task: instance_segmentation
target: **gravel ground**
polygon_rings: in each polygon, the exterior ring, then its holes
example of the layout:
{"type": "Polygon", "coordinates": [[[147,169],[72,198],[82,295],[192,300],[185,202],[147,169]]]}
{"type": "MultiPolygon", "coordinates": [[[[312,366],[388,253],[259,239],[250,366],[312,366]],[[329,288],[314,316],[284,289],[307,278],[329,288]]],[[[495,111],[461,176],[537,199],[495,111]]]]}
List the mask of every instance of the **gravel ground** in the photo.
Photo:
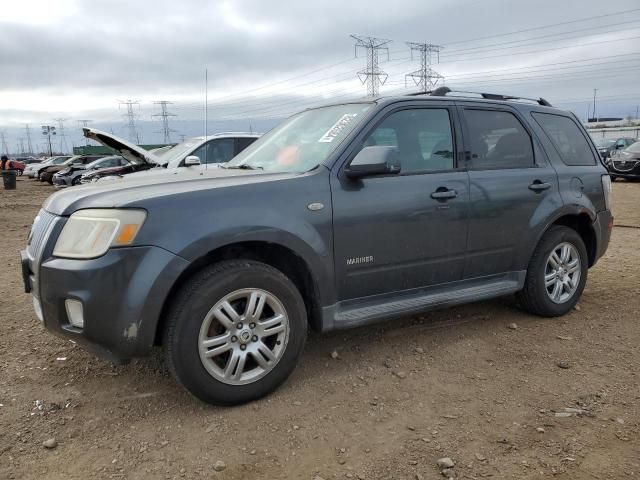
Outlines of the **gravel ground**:
{"type": "Polygon", "coordinates": [[[608,253],[591,272],[579,308],[561,319],[544,319],[520,312],[511,297],[483,302],[350,331],[310,336],[302,362],[287,383],[269,398],[236,408],[216,408],[201,403],[177,386],[167,372],[160,354],[117,367],[95,358],[68,341],[47,334],[34,315],[29,296],[23,293],[17,251],[24,246],[31,221],[52,187],[20,178],[16,192],[0,190],[0,387],[0,479],[91,479],[200,478],[223,479],[444,479],[437,461],[448,456],[455,466],[443,473],[460,479],[503,478],[614,479],[640,477],[640,253],[640,184],[621,182],[614,183],[616,226],[608,253]]]}

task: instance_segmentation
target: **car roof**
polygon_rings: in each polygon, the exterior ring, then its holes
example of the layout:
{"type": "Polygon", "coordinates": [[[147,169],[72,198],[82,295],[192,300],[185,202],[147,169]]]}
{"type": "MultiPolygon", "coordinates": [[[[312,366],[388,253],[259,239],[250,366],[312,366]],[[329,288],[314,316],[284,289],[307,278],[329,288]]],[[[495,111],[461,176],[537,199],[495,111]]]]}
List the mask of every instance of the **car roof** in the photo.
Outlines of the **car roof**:
{"type": "Polygon", "coordinates": [[[434,95],[427,93],[422,94],[418,93],[402,95],[388,96],[381,96],[369,98],[356,99],[352,101],[330,103],[320,106],[307,109],[312,110],[329,106],[374,103],[381,107],[391,104],[401,102],[441,102],[453,103],[457,102],[474,103],[489,105],[503,105],[512,107],[522,110],[529,110],[534,109],[540,111],[545,111],[559,113],[567,115],[567,111],[550,105],[546,100],[495,94],[490,94],[471,92],[458,92],[452,91],[453,95],[434,95]],[[493,96],[495,98],[482,98],[482,95],[493,96]],[[469,96],[469,94],[474,95],[478,96],[469,96]]]}

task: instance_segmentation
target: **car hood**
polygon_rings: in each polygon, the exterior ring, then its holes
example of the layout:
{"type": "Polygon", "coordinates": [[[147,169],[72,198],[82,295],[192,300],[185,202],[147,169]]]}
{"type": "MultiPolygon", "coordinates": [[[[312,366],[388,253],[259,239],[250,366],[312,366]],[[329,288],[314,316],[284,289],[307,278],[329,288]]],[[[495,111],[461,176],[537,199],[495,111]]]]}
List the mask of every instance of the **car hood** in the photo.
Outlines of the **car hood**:
{"type": "Polygon", "coordinates": [[[115,208],[129,206],[145,200],[158,197],[174,195],[202,190],[207,190],[292,178],[301,174],[295,173],[259,173],[255,171],[234,169],[217,169],[213,170],[196,172],[191,175],[154,175],[142,177],[138,180],[124,181],[98,182],[55,193],[47,199],[44,205],[44,209],[51,213],[58,215],[69,215],[78,209],[91,208],[115,208]]]}
{"type": "Polygon", "coordinates": [[[109,133],[92,128],[84,127],[83,132],[84,136],[116,151],[126,159],[135,164],[152,164],[154,165],[162,163],[158,157],[145,149],[109,133]]]}

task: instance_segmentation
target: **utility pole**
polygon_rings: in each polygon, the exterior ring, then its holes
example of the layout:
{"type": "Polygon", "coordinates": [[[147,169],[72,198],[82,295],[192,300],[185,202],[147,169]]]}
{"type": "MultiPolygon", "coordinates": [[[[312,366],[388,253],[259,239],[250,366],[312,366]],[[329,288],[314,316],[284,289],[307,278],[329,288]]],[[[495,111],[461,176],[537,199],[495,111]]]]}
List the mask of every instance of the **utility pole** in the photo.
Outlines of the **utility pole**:
{"type": "Polygon", "coordinates": [[[53,156],[53,152],[52,148],[51,137],[52,135],[56,135],[56,127],[51,125],[43,125],[42,128],[42,134],[46,136],[48,141],[49,153],[49,157],[53,156]]]}
{"type": "Polygon", "coordinates": [[[119,106],[126,105],[127,109],[127,113],[123,115],[127,120],[127,126],[129,134],[129,140],[138,145],[140,142],[139,134],[135,125],[135,120],[134,105],[139,105],[139,101],[135,101],[129,99],[125,101],[119,101],[119,106]]]}
{"type": "Polygon", "coordinates": [[[28,153],[29,155],[33,155],[33,147],[31,138],[30,125],[29,123],[24,123],[26,135],[28,151],[23,153],[28,153]]]}
{"type": "Polygon", "coordinates": [[[420,92],[425,93],[432,90],[440,80],[445,78],[431,68],[432,62],[432,55],[436,53],[439,63],[439,52],[443,47],[437,45],[425,43],[407,42],[407,44],[410,48],[412,61],[414,52],[418,52],[420,60],[420,69],[412,72],[405,75],[405,87],[408,78],[412,78],[415,84],[420,88],[420,92]]]}
{"type": "Polygon", "coordinates": [[[68,150],[68,145],[66,140],[66,136],[64,128],[64,122],[70,119],[67,118],[56,118],[52,119],[58,123],[58,133],[60,140],[60,153],[66,154],[68,150]]]}
{"type": "Polygon", "coordinates": [[[186,135],[184,134],[180,134],[179,137],[180,137],[180,141],[183,142],[185,141],[186,137],[186,135]]]}
{"type": "Polygon", "coordinates": [[[379,87],[385,83],[388,77],[386,73],[380,69],[378,65],[379,61],[379,51],[386,50],[388,60],[389,56],[388,45],[392,41],[390,40],[373,37],[354,35],[350,36],[356,41],[355,46],[355,55],[357,58],[358,48],[363,48],[366,50],[367,64],[366,69],[356,73],[363,84],[367,83],[367,93],[369,97],[376,97],[379,93],[379,87]]]}
{"type": "Polygon", "coordinates": [[[21,136],[18,140],[18,150],[20,155],[24,155],[25,153],[24,138],[22,137],[21,136]]]}
{"type": "Polygon", "coordinates": [[[161,109],[161,113],[155,114],[151,117],[161,117],[162,125],[162,132],[155,132],[158,133],[163,133],[164,144],[168,144],[171,143],[170,134],[176,131],[169,128],[169,117],[174,117],[177,115],[168,112],[167,106],[173,102],[162,100],[160,101],[153,101],[154,104],[160,105],[161,109]]]}
{"type": "Polygon", "coordinates": [[[596,110],[596,97],[598,89],[594,87],[593,92],[593,110],[592,114],[594,121],[596,121],[597,123],[596,110]]]}
{"type": "MultiPolygon", "coordinates": [[[[88,127],[88,124],[93,121],[89,119],[80,119],[82,120],[78,120],[78,124],[81,129],[84,128],[88,127]]],[[[84,141],[86,146],[88,146],[90,145],[89,140],[88,138],[84,137],[84,141]]]]}
{"type": "Polygon", "coordinates": [[[6,140],[6,135],[4,131],[0,131],[0,137],[2,152],[2,154],[7,155],[9,155],[8,146],[6,140]]]}

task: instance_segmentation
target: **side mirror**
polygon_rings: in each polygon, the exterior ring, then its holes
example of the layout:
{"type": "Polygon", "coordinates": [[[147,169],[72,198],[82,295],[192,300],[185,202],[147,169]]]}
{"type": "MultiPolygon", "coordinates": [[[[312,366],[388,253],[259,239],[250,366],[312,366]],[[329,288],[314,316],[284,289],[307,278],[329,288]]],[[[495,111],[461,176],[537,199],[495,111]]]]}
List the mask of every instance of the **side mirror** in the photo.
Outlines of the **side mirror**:
{"type": "Polygon", "coordinates": [[[184,165],[187,167],[192,166],[196,166],[201,164],[199,157],[194,155],[191,155],[186,157],[184,161],[184,165]]]}
{"type": "Polygon", "coordinates": [[[401,172],[401,167],[397,148],[390,146],[367,146],[362,149],[354,158],[345,170],[347,178],[356,179],[374,175],[389,174],[397,174],[401,172]]]}

